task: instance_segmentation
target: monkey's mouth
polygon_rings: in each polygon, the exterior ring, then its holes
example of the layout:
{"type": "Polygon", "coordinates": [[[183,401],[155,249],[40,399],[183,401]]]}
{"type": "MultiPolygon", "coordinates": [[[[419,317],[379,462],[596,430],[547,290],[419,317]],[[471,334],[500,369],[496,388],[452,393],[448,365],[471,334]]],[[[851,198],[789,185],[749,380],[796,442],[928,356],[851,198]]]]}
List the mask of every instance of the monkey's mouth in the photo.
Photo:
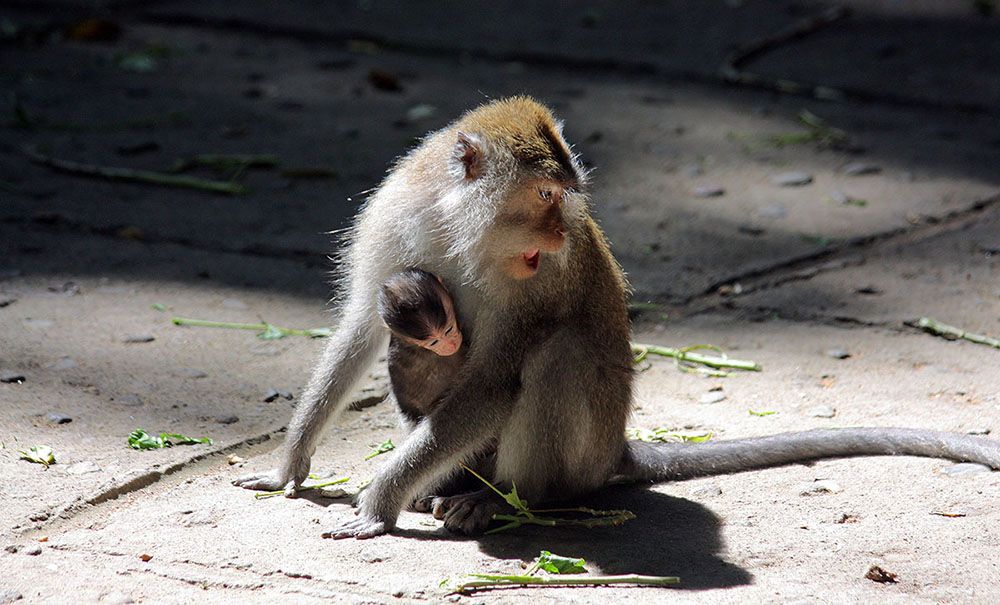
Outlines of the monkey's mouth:
{"type": "Polygon", "coordinates": [[[536,272],[538,270],[540,262],[540,250],[536,249],[531,251],[523,253],[522,256],[525,264],[532,273],[536,272]]]}

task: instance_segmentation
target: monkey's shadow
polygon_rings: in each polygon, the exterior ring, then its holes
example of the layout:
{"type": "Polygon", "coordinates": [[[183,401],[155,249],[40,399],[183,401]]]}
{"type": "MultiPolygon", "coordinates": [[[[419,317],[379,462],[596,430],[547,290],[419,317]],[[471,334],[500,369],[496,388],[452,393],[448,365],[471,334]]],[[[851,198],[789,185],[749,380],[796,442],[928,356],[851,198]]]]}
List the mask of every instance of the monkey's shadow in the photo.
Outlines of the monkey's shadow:
{"type": "Polygon", "coordinates": [[[584,506],[606,510],[628,509],[637,517],[621,526],[597,528],[524,526],[496,534],[469,538],[438,532],[398,531],[398,535],[419,539],[436,540],[478,540],[481,551],[496,558],[533,560],[542,549],[566,556],[581,557],[605,574],[633,574],[680,576],[681,582],[676,588],[699,589],[728,587],[752,583],[753,576],[748,571],[719,558],[718,553],[722,549],[721,520],[702,504],[633,486],[618,486],[606,489],[582,501],[577,500],[567,506],[584,506]]]}

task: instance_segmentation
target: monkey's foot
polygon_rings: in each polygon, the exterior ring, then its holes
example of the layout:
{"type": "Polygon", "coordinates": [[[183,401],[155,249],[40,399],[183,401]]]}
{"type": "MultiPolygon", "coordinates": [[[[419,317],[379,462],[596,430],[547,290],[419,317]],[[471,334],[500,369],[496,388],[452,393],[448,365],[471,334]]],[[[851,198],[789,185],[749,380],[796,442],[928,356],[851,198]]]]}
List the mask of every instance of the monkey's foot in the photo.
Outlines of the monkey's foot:
{"type": "Polygon", "coordinates": [[[502,501],[491,491],[485,489],[475,492],[447,497],[434,497],[431,503],[431,510],[435,518],[444,521],[445,528],[452,532],[468,535],[479,534],[486,530],[490,523],[494,514],[507,510],[508,505],[502,501]]]}
{"type": "Polygon", "coordinates": [[[347,522],[332,530],[323,533],[321,537],[325,538],[342,539],[348,538],[367,539],[388,533],[387,524],[383,521],[378,520],[361,514],[359,517],[351,521],[347,522]]]}
{"type": "Polygon", "coordinates": [[[443,497],[434,495],[429,495],[427,496],[415,498],[411,503],[409,508],[414,512],[425,513],[429,513],[433,511],[435,502],[445,499],[443,497]]]}
{"type": "Polygon", "coordinates": [[[294,497],[296,491],[297,483],[294,479],[289,481],[280,475],[279,471],[275,470],[270,472],[247,475],[238,478],[232,482],[233,485],[241,487],[245,489],[265,491],[274,491],[283,490],[286,497],[294,497]]]}

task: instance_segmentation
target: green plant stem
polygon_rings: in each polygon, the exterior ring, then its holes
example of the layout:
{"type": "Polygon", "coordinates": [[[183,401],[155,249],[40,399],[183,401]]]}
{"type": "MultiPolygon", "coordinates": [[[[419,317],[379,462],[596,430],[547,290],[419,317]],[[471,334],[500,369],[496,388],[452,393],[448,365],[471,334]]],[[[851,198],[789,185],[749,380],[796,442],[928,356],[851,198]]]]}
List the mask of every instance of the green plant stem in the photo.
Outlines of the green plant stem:
{"type": "MultiPolygon", "coordinates": [[[[305,486],[296,487],[296,492],[316,489],[345,483],[349,481],[351,477],[345,477],[322,483],[305,486]]],[[[278,491],[263,492],[255,494],[255,499],[262,499],[284,495],[284,490],[276,490],[278,491]]]]}
{"type": "MultiPolygon", "coordinates": [[[[511,528],[525,524],[551,527],[558,526],[574,526],[588,528],[608,526],[617,526],[636,518],[633,512],[625,510],[609,511],[599,511],[580,508],[582,509],[568,509],[577,512],[585,512],[596,516],[595,518],[585,519],[573,519],[539,516],[542,511],[532,510],[533,516],[527,517],[522,514],[494,514],[492,518],[499,521],[507,521],[511,528]]],[[[497,532],[508,527],[504,526],[503,528],[498,528],[487,533],[497,532]]]]}
{"type": "Polygon", "coordinates": [[[961,339],[980,344],[1000,349],[1000,339],[994,338],[989,336],[968,332],[956,327],[941,323],[931,318],[925,317],[921,317],[920,319],[910,324],[929,333],[946,338],[955,339],[961,339]]]}
{"type": "Polygon", "coordinates": [[[32,161],[60,172],[109,180],[135,182],[163,186],[195,189],[209,192],[233,195],[246,194],[247,188],[238,183],[208,180],[199,178],[148,171],[81,163],[46,156],[33,149],[26,149],[25,152],[32,161]]]}
{"type": "Polygon", "coordinates": [[[469,574],[476,579],[457,585],[451,593],[467,593],[482,589],[506,587],[565,586],[595,586],[625,584],[644,586],[672,586],[680,583],[680,578],[675,576],[650,576],[633,574],[606,576],[557,575],[546,576],[469,574]]]}
{"type": "Polygon", "coordinates": [[[718,369],[727,368],[749,371],[762,371],[761,366],[755,362],[701,354],[682,349],[638,343],[632,343],[632,352],[636,355],[635,362],[641,362],[647,355],[652,354],[676,359],[680,361],[695,363],[718,369]]]}
{"type": "MultiPolygon", "coordinates": [[[[171,320],[174,325],[178,325],[232,329],[252,330],[260,332],[268,329],[269,324],[263,323],[249,323],[227,322],[178,317],[173,317],[171,320]]],[[[287,335],[296,335],[300,336],[315,337],[315,331],[322,329],[296,329],[270,325],[287,335]]]]}

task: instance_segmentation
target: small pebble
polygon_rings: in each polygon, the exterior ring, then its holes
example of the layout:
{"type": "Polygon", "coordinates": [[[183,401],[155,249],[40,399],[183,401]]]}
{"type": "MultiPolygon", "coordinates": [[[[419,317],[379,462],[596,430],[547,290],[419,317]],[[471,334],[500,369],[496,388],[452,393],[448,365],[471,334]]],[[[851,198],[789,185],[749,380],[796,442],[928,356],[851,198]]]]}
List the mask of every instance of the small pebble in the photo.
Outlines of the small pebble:
{"type": "Polygon", "coordinates": [[[726,399],[726,394],[720,391],[712,391],[702,394],[699,398],[699,402],[704,404],[708,404],[720,402],[726,399]]]}
{"type": "Polygon", "coordinates": [[[898,578],[897,574],[888,571],[877,565],[872,565],[866,573],[864,578],[880,583],[898,583],[898,578]]]}
{"type": "Polygon", "coordinates": [[[209,375],[204,371],[192,368],[184,368],[178,371],[178,373],[181,377],[192,379],[197,379],[204,378],[209,375]]]}
{"type": "Polygon", "coordinates": [[[837,493],[843,490],[838,483],[832,480],[817,480],[799,493],[803,496],[809,496],[832,493],[837,493]]]}
{"type": "Polygon", "coordinates": [[[846,359],[852,356],[849,352],[843,349],[839,348],[834,348],[826,351],[825,354],[829,357],[836,359],[846,359]]]}
{"type": "Polygon", "coordinates": [[[752,225],[747,224],[739,225],[737,229],[739,233],[756,237],[764,234],[766,231],[765,229],[752,225]]]}
{"type": "Polygon", "coordinates": [[[12,304],[18,300],[12,297],[0,296],[0,308],[6,307],[12,304]]]}
{"type": "Polygon", "coordinates": [[[61,413],[55,412],[51,412],[46,415],[47,421],[53,424],[64,424],[72,422],[72,417],[61,413]]]}
{"type": "Polygon", "coordinates": [[[775,185],[783,187],[796,187],[808,185],[813,182],[813,176],[807,172],[799,171],[791,171],[774,175],[770,178],[770,182],[775,185]]]}
{"type": "Polygon", "coordinates": [[[156,339],[153,335],[147,334],[139,334],[135,335],[129,335],[122,338],[122,342],[126,344],[135,344],[152,342],[156,339]]]}
{"type": "Polygon", "coordinates": [[[824,405],[820,405],[812,408],[808,411],[808,415],[812,417],[823,418],[833,418],[836,414],[836,410],[829,406],[824,405]]]}
{"type": "Polygon", "coordinates": [[[683,169],[684,173],[687,177],[692,178],[700,176],[704,174],[704,170],[701,164],[689,164],[683,169]]]}
{"type": "Polygon", "coordinates": [[[977,463],[968,462],[964,462],[945,467],[941,469],[941,473],[950,476],[958,476],[983,473],[984,472],[989,472],[993,469],[985,465],[977,463]]]}
{"type": "Polygon", "coordinates": [[[406,111],[406,120],[409,122],[416,122],[424,120],[434,116],[437,111],[435,106],[428,104],[417,104],[406,111]]]}
{"type": "Polygon", "coordinates": [[[67,356],[63,356],[51,364],[52,369],[61,370],[72,369],[77,365],[74,359],[67,356]]]}
{"type": "Polygon", "coordinates": [[[709,484],[694,489],[690,492],[692,496],[703,498],[721,496],[722,494],[722,490],[720,486],[716,484],[709,484]]]}
{"type": "Polygon", "coordinates": [[[874,164],[863,162],[852,162],[845,165],[842,170],[845,175],[852,176],[857,176],[877,174],[881,172],[882,168],[879,166],[874,164]]]}
{"type": "Polygon", "coordinates": [[[222,301],[222,307],[233,310],[245,310],[249,307],[241,300],[233,298],[227,298],[222,301]]]}
{"type": "Polygon", "coordinates": [[[975,427],[966,431],[967,434],[972,435],[988,435],[992,432],[990,427],[975,427]]]}
{"type": "Polygon", "coordinates": [[[0,383],[17,384],[23,383],[26,379],[24,375],[17,372],[6,371],[4,372],[0,372],[0,383]]]}
{"type": "Polygon", "coordinates": [[[239,421],[238,416],[234,415],[220,415],[215,417],[215,422],[226,425],[235,423],[239,421]]]}
{"type": "Polygon", "coordinates": [[[149,562],[153,557],[148,554],[144,553],[139,555],[140,560],[144,562],[149,562]]]}
{"type": "Polygon", "coordinates": [[[15,544],[10,544],[6,546],[4,550],[8,553],[13,554],[18,552],[19,548],[19,546],[15,544]]]}
{"type": "Polygon", "coordinates": [[[719,197],[724,195],[726,191],[723,187],[715,185],[705,185],[694,188],[693,192],[696,198],[706,198],[719,197]]]}
{"type": "Polygon", "coordinates": [[[293,394],[289,391],[274,389],[273,388],[268,390],[264,397],[264,401],[269,403],[274,401],[279,398],[283,398],[287,400],[293,400],[293,394]]]}
{"type": "Polygon", "coordinates": [[[760,217],[770,219],[781,219],[787,216],[788,212],[784,205],[777,204],[761,207],[757,212],[760,217]]]}
{"type": "Polygon", "coordinates": [[[139,395],[135,394],[128,394],[116,400],[123,405],[132,406],[140,406],[144,403],[142,399],[139,395]]]}
{"type": "Polygon", "coordinates": [[[22,594],[14,590],[0,590],[0,605],[4,605],[15,602],[23,598],[22,594]]]}
{"type": "Polygon", "coordinates": [[[29,546],[22,551],[25,555],[34,556],[40,555],[42,551],[41,547],[37,545],[29,546]]]}
{"type": "Polygon", "coordinates": [[[29,318],[24,320],[25,326],[32,328],[43,329],[48,328],[54,325],[54,323],[52,320],[44,319],[37,319],[29,318]]]}
{"type": "Polygon", "coordinates": [[[239,456],[234,454],[230,454],[227,458],[227,463],[230,465],[234,465],[239,464],[245,461],[245,459],[239,456]]]}
{"type": "Polygon", "coordinates": [[[63,468],[64,472],[71,475],[78,475],[101,471],[101,468],[95,463],[91,461],[82,461],[67,466],[63,468]]]}

